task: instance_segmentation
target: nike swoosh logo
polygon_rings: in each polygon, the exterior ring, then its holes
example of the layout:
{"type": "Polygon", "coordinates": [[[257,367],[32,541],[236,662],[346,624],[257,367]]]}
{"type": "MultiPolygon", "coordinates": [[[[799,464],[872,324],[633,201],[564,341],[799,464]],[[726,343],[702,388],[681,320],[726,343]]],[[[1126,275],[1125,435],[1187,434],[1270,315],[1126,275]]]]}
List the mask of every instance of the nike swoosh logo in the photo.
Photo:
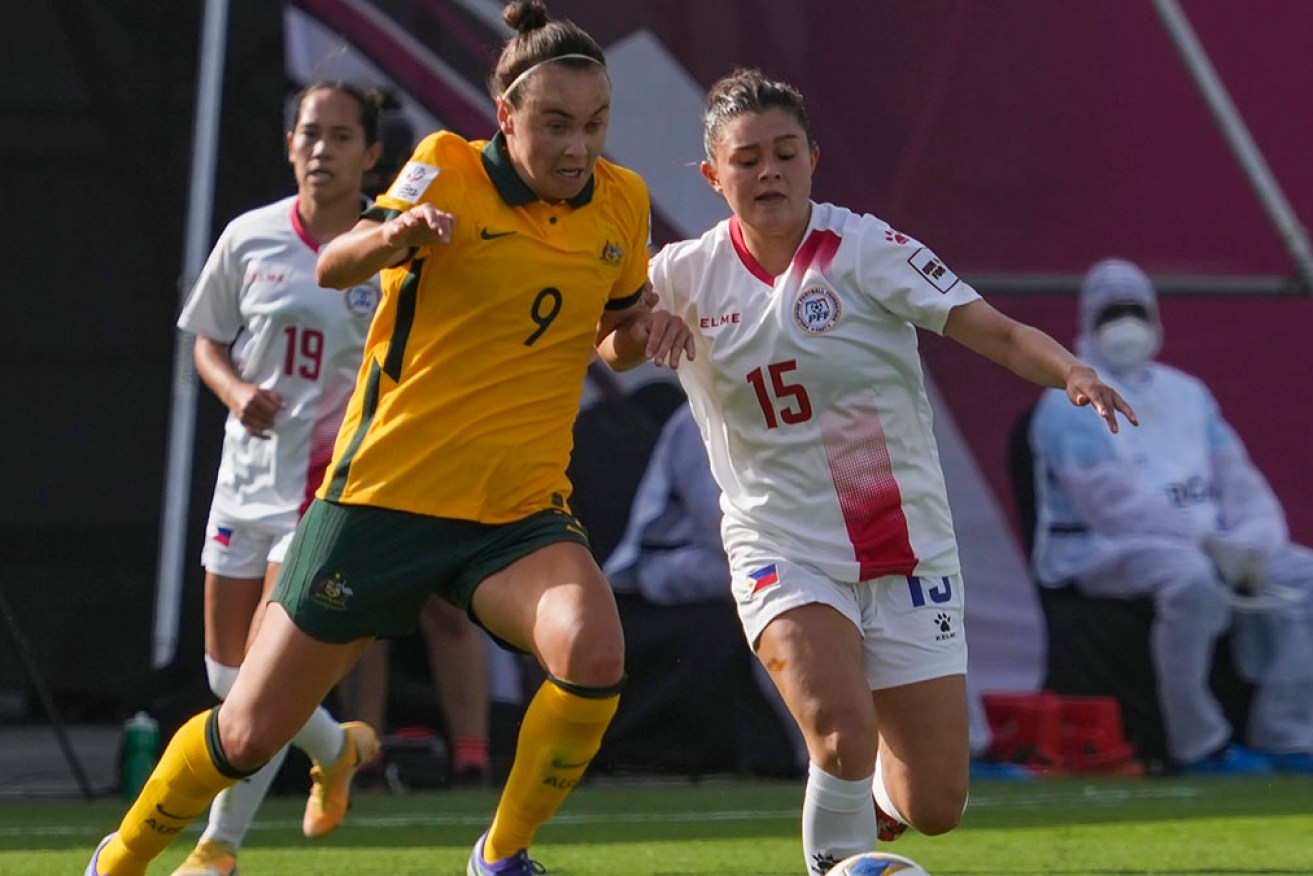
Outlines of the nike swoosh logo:
{"type": "Polygon", "coordinates": [[[157,804],[155,807],[158,813],[168,818],[181,821],[191,821],[196,819],[205,812],[190,816],[180,815],[168,812],[162,805],[157,804]]]}
{"type": "Polygon", "coordinates": [[[550,763],[553,768],[562,769],[574,769],[588,766],[592,759],[588,759],[577,763],[567,763],[557,758],[553,758],[550,763]]]}
{"type": "Polygon", "coordinates": [[[491,232],[486,228],[482,228],[480,234],[481,238],[484,240],[491,240],[515,234],[515,230],[502,232],[491,232]]]}

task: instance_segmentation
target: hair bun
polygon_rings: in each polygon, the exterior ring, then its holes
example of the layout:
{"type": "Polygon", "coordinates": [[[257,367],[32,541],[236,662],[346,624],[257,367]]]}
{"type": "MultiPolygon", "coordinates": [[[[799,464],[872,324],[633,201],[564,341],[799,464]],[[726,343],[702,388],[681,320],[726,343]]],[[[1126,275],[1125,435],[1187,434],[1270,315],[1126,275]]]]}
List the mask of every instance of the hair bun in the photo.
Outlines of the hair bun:
{"type": "Polygon", "coordinates": [[[514,0],[504,8],[503,19],[508,25],[520,33],[525,33],[542,28],[551,20],[545,3],[540,0],[514,0]]]}

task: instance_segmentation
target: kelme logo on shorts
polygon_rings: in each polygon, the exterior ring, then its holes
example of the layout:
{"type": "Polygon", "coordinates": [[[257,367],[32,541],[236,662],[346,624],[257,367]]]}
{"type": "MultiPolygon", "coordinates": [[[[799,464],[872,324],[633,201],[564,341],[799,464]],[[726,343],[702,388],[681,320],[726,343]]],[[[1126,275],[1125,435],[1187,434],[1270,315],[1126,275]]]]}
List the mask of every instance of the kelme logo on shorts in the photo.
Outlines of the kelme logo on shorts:
{"type": "Polygon", "coordinates": [[[311,600],[320,606],[337,611],[345,611],[348,607],[348,603],[353,592],[340,572],[335,572],[317,579],[313,582],[311,590],[311,600]]]}

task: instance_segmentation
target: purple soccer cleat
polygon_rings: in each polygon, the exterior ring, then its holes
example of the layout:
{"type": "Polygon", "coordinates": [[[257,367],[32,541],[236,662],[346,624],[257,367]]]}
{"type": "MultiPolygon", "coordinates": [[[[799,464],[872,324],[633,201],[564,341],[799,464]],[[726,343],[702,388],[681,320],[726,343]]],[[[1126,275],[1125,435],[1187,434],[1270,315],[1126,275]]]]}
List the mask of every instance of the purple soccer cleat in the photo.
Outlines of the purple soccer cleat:
{"type": "Polygon", "coordinates": [[[486,831],[477,841],[471,853],[467,869],[467,876],[534,876],[548,872],[546,867],[530,858],[524,848],[515,854],[491,863],[484,861],[484,848],[487,837],[486,831]]]}
{"type": "Polygon", "coordinates": [[[99,857],[101,852],[110,841],[116,836],[116,832],[112,832],[103,838],[96,848],[92,858],[88,864],[83,876],[106,876],[99,870],[99,857]]]}

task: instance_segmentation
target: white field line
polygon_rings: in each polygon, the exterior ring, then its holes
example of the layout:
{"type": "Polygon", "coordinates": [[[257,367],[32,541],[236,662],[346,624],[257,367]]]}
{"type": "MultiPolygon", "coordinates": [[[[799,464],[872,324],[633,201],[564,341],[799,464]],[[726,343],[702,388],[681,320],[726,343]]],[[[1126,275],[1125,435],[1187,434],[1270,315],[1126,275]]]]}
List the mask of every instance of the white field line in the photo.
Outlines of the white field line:
{"type": "MultiPolygon", "coordinates": [[[[970,804],[972,808],[994,808],[1003,807],[1029,809],[1080,804],[1113,807],[1133,800],[1156,799],[1196,799],[1209,796],[1203,789],[1185,786],[1154,787],[1150,785],[1142,788],[1102,788],[1089,786],[1061,794],[1039,793],[1028,796],[990,796],[988,792],[973,794],[970,804]]],[[[582,825],[628,823],[688,823],[754,821],[772,819],[797,819],[797,809],[781,810],[735,810],[674,813],[559,813],[551,819],[554,824],[582,825]]],[[[488,820],[487,815],[429,813],[380,816],[363,815],[357,812],[350,817],[350,826],[377,828],[465,826],[485,826],[488,820]]],[[[88,835],[86,826],[47,824],[39,827],[0,827],[0,837],[88,835]]],[[[256,820],[251,830],[300,830],[300,820],[256,820]]],[[[188,831],[199,830],[199,825],[193,825],[188,831]]]]}

